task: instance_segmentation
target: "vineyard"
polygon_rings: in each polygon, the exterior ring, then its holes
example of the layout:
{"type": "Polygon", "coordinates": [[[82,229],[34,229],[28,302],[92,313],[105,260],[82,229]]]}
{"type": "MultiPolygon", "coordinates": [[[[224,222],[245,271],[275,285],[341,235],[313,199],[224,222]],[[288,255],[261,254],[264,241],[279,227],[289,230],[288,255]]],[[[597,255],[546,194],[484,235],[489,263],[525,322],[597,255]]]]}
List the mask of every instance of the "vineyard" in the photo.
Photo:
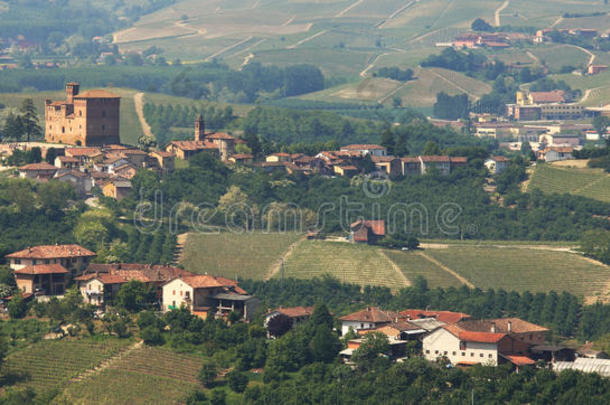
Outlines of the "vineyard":
{"type": "Polygon", "coordinates": [[[407,253],[399,251],[387,251],[386,254],[395,264],[399,266],[405,276],[412,282],[419,276],[424,277],[427,281],[429,286],[433,288],[438,287],[446,288],[452,286],[457,287],[463,285],[460,281],[452,275],[420,255],[416,253],[412,252],[407,253]]]}
{"type": "Polygon", "coordinates": [[[70,385],[62,394],[61,398],[68,402],[86,403],[100,401],[106,403],[173,403],[182,399],[191,391],[202,388],[197,380],[197,374],[201,368],[202,358],[196,355],[180,354],[167,349],[144,346],[127,354],[111,364],[108,368],[91,377],[70,385]]]}
{"type": "Polygon", "coordinates": [[[529,184],[527,190],[532,191],[538,189],[545,193],[567,193],[595,199],[603,201],[610,202],[610,175],[605,173],[601,170],[595,169],[583,169],[554,167],[547,164],[541,164],[536,167],[529,184]]]}
{"type": "Polygon", "coordinates": [[[99,342],[88,339],[76,341],[43,341],[32,345],[9,356],[3,368],[3,372],[8,375],[12,375],[21,380],[18,384],[32,387],[38,392],[48,391],[60,387],[70,379],[87,370],[96,367],[104,360],[115,355],[132,343],[131,340],[109,338],[99,342]]]}

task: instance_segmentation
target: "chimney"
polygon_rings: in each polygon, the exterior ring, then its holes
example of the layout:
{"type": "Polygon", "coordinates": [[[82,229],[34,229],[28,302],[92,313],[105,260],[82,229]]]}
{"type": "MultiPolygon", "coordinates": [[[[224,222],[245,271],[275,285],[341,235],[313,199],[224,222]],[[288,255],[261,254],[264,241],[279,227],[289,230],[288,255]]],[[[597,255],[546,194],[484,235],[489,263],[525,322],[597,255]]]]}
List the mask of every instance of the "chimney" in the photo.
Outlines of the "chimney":
{"type": "Polygon", "coordinates": [[[512,322],[509,320],[507,324],[507,330],[509,334],[512,332],[512,322]]]}
{"type": "Polygon", "coordinates": [[[195,141],[204,141],[205,137],[205,123],[202,115],[200,113],[195,122],[195,141]]]}
{"type": "Polygon", "coordinates": [[[491,333],[496,333],[496,326],[495,322],[492,322],[491,325],[491,333]]]}
{"type": "Polygon", "coordinates": [[[79,84],[74,82],[71,82],[66,84],[66,91],[67,103],[72,104],[73,102],[74,97],[78,95],[79,93],[79,84]]]}

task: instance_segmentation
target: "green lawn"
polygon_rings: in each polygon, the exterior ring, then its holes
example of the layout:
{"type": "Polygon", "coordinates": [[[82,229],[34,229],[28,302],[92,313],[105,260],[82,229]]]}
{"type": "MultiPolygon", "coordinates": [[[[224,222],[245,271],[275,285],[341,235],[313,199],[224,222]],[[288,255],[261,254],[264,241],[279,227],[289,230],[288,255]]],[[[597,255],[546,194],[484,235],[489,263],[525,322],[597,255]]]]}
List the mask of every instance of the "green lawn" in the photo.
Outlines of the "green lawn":
{"type": "Polygon", "coordinates": [[[381,248],[372,246],[340,242],[318,241],[303,241],[294,251],[285,264],[285,277],[310,278],[326,274],[330,274],[343,281],[365,285],[377,285],[386,286],[394,289],[398,289],[406,285],[405,281],[393,268],[389,260],[381,254],[381,248]]]}
{"type": "Polygon", "coordinates": [[[23,375],[25,380],[19,381],[17,385],[29,386],[40,392],[61,387],[70,379],[87,370],[96,367],[105,359],[113,356],[132,342],[132,340],[109,338],[102,341],[96,341],[89,339],[74,341],[61,340],[57,341],[41,341],[16,352],[7,357],[3,370],[5,374],[23,375]]]}
{"type": "Polygon", "coordinates": [[[528,192],[537,188],[546,193],[568,193],[578,195],[603,201],[610,202],[610,174],[605,173],[600,169],[585,169],[558,167],[546,164],[538,164],[532,176],[528,188],[528,192]]]}
{"type": "Polygon", "coordinates": [[[462,285],[460,281],[452,275],[420,255],[416,252],[388,251],[386,253],[394,263],[398,265],[408,279],[413,283],[417,276],[423,276],[427,281],[429,286],[433,288],[438,287],[444,288],[453,286],[458,287],[462,285]]]}
{"type": "Polygon", "coordinates": [[[579,255],[571,253],[545,250],[521,248],[505,248],[456,246],[443,249],[427,249],[425,253],[461,275],[478,287],[484,289],[490,288],[520,291],[536,291],[547,292],[551,290],[559,291],[566,291],[581,296],[598,296],[605,292],[610,276],[610,267],[593,263],[579,255]]]}
{"type": "Polygon", "coordinates": [[[247,278],[258,279],[264,278],[285,253],[291,244],[298,240],[302,235],[295,233],[265,233],[259,232],[238,234],[225,232],[217,234],[189,234],[184,253],[183,264],[187,270],[197,273],[208,273],[214,275],[220,275],[231,278],[239,277],[241,279],[247,278]]]}

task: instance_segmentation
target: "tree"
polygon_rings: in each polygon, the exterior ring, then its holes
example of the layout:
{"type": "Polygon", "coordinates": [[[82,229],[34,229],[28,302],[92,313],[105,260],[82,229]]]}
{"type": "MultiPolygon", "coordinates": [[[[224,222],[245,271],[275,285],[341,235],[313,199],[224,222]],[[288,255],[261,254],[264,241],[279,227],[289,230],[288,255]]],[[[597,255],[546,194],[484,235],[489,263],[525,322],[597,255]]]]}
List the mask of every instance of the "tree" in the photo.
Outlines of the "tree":
{"type": "Polygon", "coordinates": [[[203,361],[202,367],[199,372],[198,378],[201,383],[208,388],[212,387],[218,373],[218,366],[213,358],[208,358],[203,361]]]}
{"type": "Polygon", "coordinates": [[[19,319],[24,318],[27,313],[28,307],[20,292],[16,292],[11,300],[7,305],[8,313],[12,319],[19,319]]]}
{"type": "Polygon", "coordinates": [[[211,405],[226,405],[226,392],[222,390],[218,389],[213,389],[210,401],[211,405]]]}
{"type": "Polygon", "coordinates": [[[476,18],[473,22],[471,26],[472,30],[477,31],[482,31],[489,32],[493,31],[493,27],[488,23],[484,20],[480,18],[476,18]]]}
{"type": "Polygon", "coordinates": [[[187,398],[185,402],[186,404],[187,405],[208,405],[209,403],[205,394],[205,393],[199,390],[195,390],[197,391],[193,391],[187,398]]]}
{"type": "Polygon", "coordinates": [[[3,336],[0,336],[0,369],[2,369],[2,366],[8,350],[8,346],[3,336]]]}
{"type": "Polygon", "coordinates": [[[439,155],[441,152],[439,147],[436,143],[432,141],[428,141],[425,145],[422,154],[426,156],[430,156],[439,155]]]}
{"type": "Polygon", "coordinates": [[[270,335],[274,337],[280,337],[289,331],[292,327],[292,319],[285,315],[281,313],[277,315],[270,318],[267,324],[267,329],[270,335]]]}
{"type": "Polygon", "coordinates": [[[13,113],[9,113],[5,121],[5,125],[3,131],[5,139],[7,138],[19,141],[22,137],[24,132],[24,127],[21,116],[13,113]]]}
{"type": "Polygon", "coordinates": [[[380,144],[387,149],[388,154],[392,155],[394,153],[395,141],[396,143],[394,134],[390,128],[387,128],[386,130],[382,132],[381,136],[381,140],[380,144]]]}
{"type": "Polygon", "coordinates": [[[341,345],[337,335],[325,325],[318,326],[314,335],[310,343],[310,347],[312,355],[315,361],[324,362],[332,362],[336,357],[340,349],[341,345]]]}
{"type": "MultiPolygon", "coordinates": [[[[592,123],[595,129],[600,136],[601,137],[605,134],[608,126],[610,126],[610,118],[601,115],[594,118],[592,123]]],[[[607,145],[610,145],[610,143],[607,143],[607,145]]]]}
{"type": "Polygon", "coordinates": [[[156,294],[153,287],[152,289],[145,284],[136,280],[132,280],[122,285],[117,294],[115,305],[121,308],[123,308],[131,312],[136,312],[152,305],[156,302],[156,294]]]}
{"type": "Polygon", "coordinates": [[[332,330],[334,321],[333,318],[325,304],[321,303],[321,304],[316,305],[310,319],[310,323],[316,328],[322,326],[326,327],[327,329],[332,330]]]}
{"type": "Polygon", "coordinates": [[[389,342],[387,336],[377,332],[367,334],[363,339],[362,342],[358,348],[353,354],[351,360],[362,369],[367,369],[374,360],[381,355],[387,353],[390,348],[389,342]]]}
{"type": "Polygon", "coordinates": [[[45,157],[45,161],[50,164],[53,165],[54,165],[55,159],[58,155],[59,157],[58,151],[54,148],[52,147],[48,149],[45,157]]]}
{"type": "Polygon", "coordinates": [[[28,98],[24,100],[20,109],[21,115],[21,121],[24,133],[26,134],[27,139],[28,143],[32,137],[39,137],[42,133],[42,128],[40,127],[37,113],[36,108],[34,104],[33,99],[28,98]]]}
{"type": "Polygon", "coordinates": [[[249,380],[246,374],[237,370],[233,370],[227,374],[227,378],[229,386],[232,390],[238,393],[243,393],[248,385],[249,380]]]}
{"type": "Polygon", "coordinates": [[[151,346],[162,345],[164,341],[161,331],[157,328],[153,326],[148,326],[142,329],[139,336],[143,339],[144,343],[151,346]]]}

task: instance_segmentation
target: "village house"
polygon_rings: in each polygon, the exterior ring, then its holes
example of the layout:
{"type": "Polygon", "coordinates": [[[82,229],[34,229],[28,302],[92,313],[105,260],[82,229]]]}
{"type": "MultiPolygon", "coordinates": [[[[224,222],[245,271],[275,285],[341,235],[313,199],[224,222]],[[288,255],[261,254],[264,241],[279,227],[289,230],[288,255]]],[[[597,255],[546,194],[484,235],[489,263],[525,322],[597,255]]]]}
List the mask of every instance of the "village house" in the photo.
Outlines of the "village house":
{"type": "Polygon", "coordinates": [[[239,312],[245,320],[252,320],[260,304],[260,300],[250,295],[238,286],[238,282],[221,277],[216,277],[209,275],[197,275],[176,278],[162,285],[162,311],[168,311],[185,306],[194,314],[203,318],[208,316],[225,317],[231,312],[239,312]]]}
{"type": "Polygon", "coordinates": [[[54,161],[54,164],[57,168],[62,169],[76,169],[78,170],[81,166],[82,163],[80,159],[70,156],[57,156],[54,161]]]}
{"type": "Polygon", "coordinates": [[[75,279],[86,303],[99,306],[113,303],[121,286],[132,280],[136,280],[156,289],[159,300],[161,299],[161,285],[177,277],[193,276],[193,274],[185,270],[171,266],[156,265],[129,263],[121,263],[119,264],[90,264],[84,273],[75,279]]]}
{"type": "Polygon", "coordinates": [[[351,144],[353,145],[348,145],[340,148],[340,151],[347,152],[357,152],[362,155],[381,156],[387,156],[387,148],[379,145],[373,144],[351,144]]]}
{"type": "Polygon", "coordinates": [[[119,124],[120,120],[120,97],[103,90],[92,90],[81,93],[79,83],[66,83],[66,101],[55,101],[45,100],[45,138],[47,142],[51,142],[86,146],[93,145],[120,144],[119,124]]]}
{"type": "Polygon", "coordinates": [[[228,160],[229,162],[237,165],[239,164],[244,165],[248,165],[253,163],[254,161],[254,156],[251,154],[235,154],[230,156],[228,160]]]}
{"type": "Polygon", "coordinates": [[[296,307],[290,307],[284,308],[280,307],[274,310],[269,311],[265,316],[264,323],[264,327],[268,329],[269,322],[274,318],[280,316],[290,319],[291,328],[296,326],[306,321],[310,318],[314,311],[314,307],[306,307],[298,306],[296,307]]]}
{"type": "Polygon", "coordinates": [[[476,332],[483,331],[489,331],[493,333],[503,333],[508,335],[521,342],[531,345],[540,345],[544,343],[546,335],[550,329],[516,318],[498,318],[496,319],[491,319],[473,320],[471,319],[460,321],[459,326],[464,330],[476,332]]]}
{"type": "Polygon", "coordinates": [[[67,245],[44,245],[29,247],[23,250],[9,254],[5,256],[9,263],[10,268],[15,271],[28,266],[34,266],[40,264],[60,264],[72,274],[77,274],[81,272],[88,266],[90,262],[97,254],[76,244],[69,244],[67,245]]]}
{"type": "Polygon", "coordinates": [[[81,165],[86,165],[94,162],[103,159],[103,154],[101,148],[93,147],[87,147],[85,148],[66,148],[65,152],[65,156],[77,158],[81,161],[81,165]]]}
{"type": "Polygon", "coordinates": [[[358,331],[359,336],[374,332],[384,334],[391,340],[406,341],[419,339],[428,332],[426,329],[418,325],[407,320],[399,320],[386,324],[375,329],[366,329],[358,331]]]}
{"type": "Polygon", "coordinates": [[[390,156],[371,156],[371,160],[372,160],[377,170],[385,173],[391,177],[396,177],[402,175],[402,163],[400,159],[396,157],[390,156]]]}
{"type": "Polygon", "coordinates": [[[223,161],[227,161],[229,157],[233,154],[235,145],[238,141],[229,134],[221,133],[206,133],[204,119],[200,113],[195,122],[194,140],[172,141],[166,147],[166,151],[181,159],[186,160],[201,152],[208,152],[220,157],[223,161]]]}
{"type": "Polygon", "coordinates": [[[509,159],[503,156],[493,156],[485,160],[484,164],[491,174],[500,174],[509,167],[509,159]]]}
{"type": "Polygon", "coordinates": [[[563,160],[569,160],[573,159],[573,147],[566,147],[550,146],[538,152],[538,159],[548,162],[558,161],[563,160]]]}
{"type": "Polygon", "coordinates": [[[175,167],[175,157],[172,153],[165,151],[153,151],[148,154],[152,160],[151,166],[155,166],[160,169],[161,173],[169,173],[174,171],[175,167]]]}
{"type": "Polygon", "coordinates": [[[528,345],[523,342],[519,342],[507,334],[496,331],[472,331],[464,329],[457,323],[443,326],[430,334],[423,339],[423,356],[430,361],[435,361],[441,358],[445,358],[452,364],[456,366],[469,366],[477,364],[492,366],[511,361],[516,367],[535,364],[535,361],[528,357],[528,345]]]}
{"type": "Polygon", "coordinates": [[[359,243],[376,244],[377,242],[385,237],[385,220],[358,220],[350,225],[350,240],[354,243],[359,243]]]}
{"type": "Polygon", "coordinates": [[[57,263],[52,264],[44,264],[28,265],[13,271],[18,290],[23,293],[27,293],[45,295],[63,295],[69,279],[69,272],[65,267],[57,263]]]}
{"type": "Polygon", "coordinates": [[[132,183],[128,179],[118,178],[112,178],[103,185],[102,190],[103,195],[117,200],[119,201],[128,196],[132,189],[132,183]]]}
{"type": "Polygon", "coordinates": [[[375,307],[368,307],[362,310],[339,318],[341,322],[341,333],[344,337],[350,330],[350,329],[356,332],[369,329],[375,329],[399,320],[400,316],[397,312],[380,310],[382,309],[375,307]]]}
{"type": "Polygon", "coordinates": [[[355,176],[358,172],[358,168],[356,166],[348,164],[341,164],[337,165],[333,165],[334,173],[340,176],[349,177],[355,176]]]}
{"type": "Polygon", "coordinates": [[[265,160],[267,161],[265,162],[292,162],[291,154],[287,153],[280,152],[278,153],[274,153],[270,155],[266,156],[265,160]]]}
{"type": "Polygon", "coordinates": [[[36,180],[48,180],[52,178],[55,174],[57,172],[58,168],[45,162],[35,163],[24,165],[19,168],[19,176],[22,178],[26,178],[36,180]]]}
{"type": "Polygon", "coordinates": [[[70,183],[75,189],[76,193],[79,197],[83,197],[90,194],[92,189],[94,185],[94,181],[90,174],[82,172],[78,170],[64,170],[57,172],[54,178],[59,181],[66,182],[70,183]]]}

